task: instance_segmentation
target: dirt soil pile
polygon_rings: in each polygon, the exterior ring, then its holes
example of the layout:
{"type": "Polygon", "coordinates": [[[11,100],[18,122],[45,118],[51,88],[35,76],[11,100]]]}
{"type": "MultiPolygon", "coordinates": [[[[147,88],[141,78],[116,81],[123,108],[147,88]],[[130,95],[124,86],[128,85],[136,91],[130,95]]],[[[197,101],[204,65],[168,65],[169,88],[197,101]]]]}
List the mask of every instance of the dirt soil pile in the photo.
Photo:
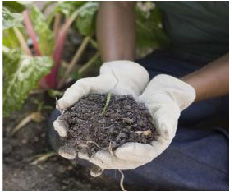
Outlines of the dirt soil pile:
{"type": "Polygon", "coordinates": [[[91,155],[100,150],[108,150],[113,151],[123,144],[130,142],[136,142],[144,144],[147,144],[155,140],[156,135],[154,126],[152,122],[152,118],[144,104],[136,102],[131,96],[119,95],[106,95],[93,94],[82,98],[75,104],[63,112],[61,119],[67,124],[68,130],[66,144],[75,147],[77,151],[85,147],[90,155],[91,155]]]}

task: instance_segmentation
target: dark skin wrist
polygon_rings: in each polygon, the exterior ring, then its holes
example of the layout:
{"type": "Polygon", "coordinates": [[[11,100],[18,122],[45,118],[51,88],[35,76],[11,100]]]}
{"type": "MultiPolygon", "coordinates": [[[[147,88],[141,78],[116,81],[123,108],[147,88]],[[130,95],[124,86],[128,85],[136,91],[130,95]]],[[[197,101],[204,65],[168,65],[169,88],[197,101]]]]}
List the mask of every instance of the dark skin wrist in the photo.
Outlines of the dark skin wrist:
{"type": "Polygon", "coordinates": [[[196,93],[196,97],[195,101],[199,101],[204,100],[210,98],[226,95],[229,93],[229,58],[228,54],[227,54],[223,56],[205,66],[199,70],[198,70],[183,77],[182,80],[189,84],[195,89],[196,93]]]}
{"type": "Polygon", "coordinates": [[[97,18],[97,38],[101,55],[104,62],[107,62],[115,60],[135,60],[135,23],[134,8],[135,2],[101,2],[97,18]]]}

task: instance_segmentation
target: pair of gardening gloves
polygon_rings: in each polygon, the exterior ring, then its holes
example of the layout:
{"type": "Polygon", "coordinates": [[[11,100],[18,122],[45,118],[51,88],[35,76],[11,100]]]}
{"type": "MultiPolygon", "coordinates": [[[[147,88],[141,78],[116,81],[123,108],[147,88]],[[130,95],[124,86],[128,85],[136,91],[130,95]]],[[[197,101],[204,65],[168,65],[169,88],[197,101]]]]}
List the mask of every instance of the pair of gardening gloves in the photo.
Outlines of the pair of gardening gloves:
{"type": "MultiPolygon", "coordinates": [[[[79,158],[85,159],[98,166],[102,169],[134,169],[151,161],[162,153],[170,144],[176,133],[178,120],[182,110],[188,107],[195,100],[195,91],[193,87],[181,80],[165,74],[160,74],[155,77],[149,82],[149,74],[140,64],[129,61],[122,61],[105,62],[101,67],[99,76],[84,78],[79,80],[69,88],[67,89],[62,98],[57,101],[57,108],[62,111],[77,102],[82,97],[93,93],[100,94],[104,94],[111,93],[117,95],[132,95],[136,101],[144,103],[152,116],[154,125],[157,131],[157,139],[149,144],[142,144],[134,142],[126,143],[112,152],[102,150],[97,152],[92,156],[90,156],[86,153],[82,152],[76,153],[76,149],[69,147],[61,147],[59,150],[59,154],[65,158],[72,159],[78,155],[79,158]]],[[[64,122],[58,117],[56,121],[53,124],[55,129],[61,137],[67,137],[67,130],[64,122]]]]}

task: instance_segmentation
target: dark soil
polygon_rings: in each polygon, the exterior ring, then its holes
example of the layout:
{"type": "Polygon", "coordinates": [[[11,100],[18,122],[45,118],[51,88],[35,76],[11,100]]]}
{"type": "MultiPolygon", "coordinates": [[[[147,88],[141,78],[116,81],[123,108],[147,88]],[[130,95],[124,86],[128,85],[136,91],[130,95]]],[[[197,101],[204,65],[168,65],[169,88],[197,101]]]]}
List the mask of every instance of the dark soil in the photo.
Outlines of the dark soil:
{"type": "Polygon", "coordinates": [[[91,155],[100,150],[108,150],[113,151],[123,144],[130,142],[136,142],[144,144],[147,144],[155,140],[155,129],[150,115],[144,104],[138,103],[130,96],[114,96],[93,94],[86,97],[81,98],[76,104],[64,111],[61,117],[62,120],[66,123],[68,131],[66,141],[67,145],[74,147],[79,151],[79,150],[87,147],[87,152],[91,155]]]}

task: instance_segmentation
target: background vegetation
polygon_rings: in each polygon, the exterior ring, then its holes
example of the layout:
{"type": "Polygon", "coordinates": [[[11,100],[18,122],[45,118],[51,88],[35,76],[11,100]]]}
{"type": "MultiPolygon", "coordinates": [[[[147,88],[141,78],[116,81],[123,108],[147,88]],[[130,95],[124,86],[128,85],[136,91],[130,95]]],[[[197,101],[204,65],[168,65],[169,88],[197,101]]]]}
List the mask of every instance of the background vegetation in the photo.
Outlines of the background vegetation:
{"type": "MultiPolygon", "coordinates": [[[[69,1],[65,2],[46,2],[40,9],[33,3],[26,3],[10,1],[3,1],[3,87],[3,111],[5,118],[13,112],[20,109],[29,95],[37,89],[43,92],[47,91],[52,95],[63,94],[56,91],[61,91],[67,84],[71,80],[75,80],[85,76],[94,74],[101,63],[95,35],[95,22],[96,16],[99,6],[98,2],[69,1]],[[68,53],[71,47],[75,47],[74,51],[68,53]]],[[[162,19],[159,11],[153,2],[137,2],[136,9],[136,30],[137,52],[137,57],[142,57],[155,49],[166,45],[168,41],[162,29],[162,19]]]]}

